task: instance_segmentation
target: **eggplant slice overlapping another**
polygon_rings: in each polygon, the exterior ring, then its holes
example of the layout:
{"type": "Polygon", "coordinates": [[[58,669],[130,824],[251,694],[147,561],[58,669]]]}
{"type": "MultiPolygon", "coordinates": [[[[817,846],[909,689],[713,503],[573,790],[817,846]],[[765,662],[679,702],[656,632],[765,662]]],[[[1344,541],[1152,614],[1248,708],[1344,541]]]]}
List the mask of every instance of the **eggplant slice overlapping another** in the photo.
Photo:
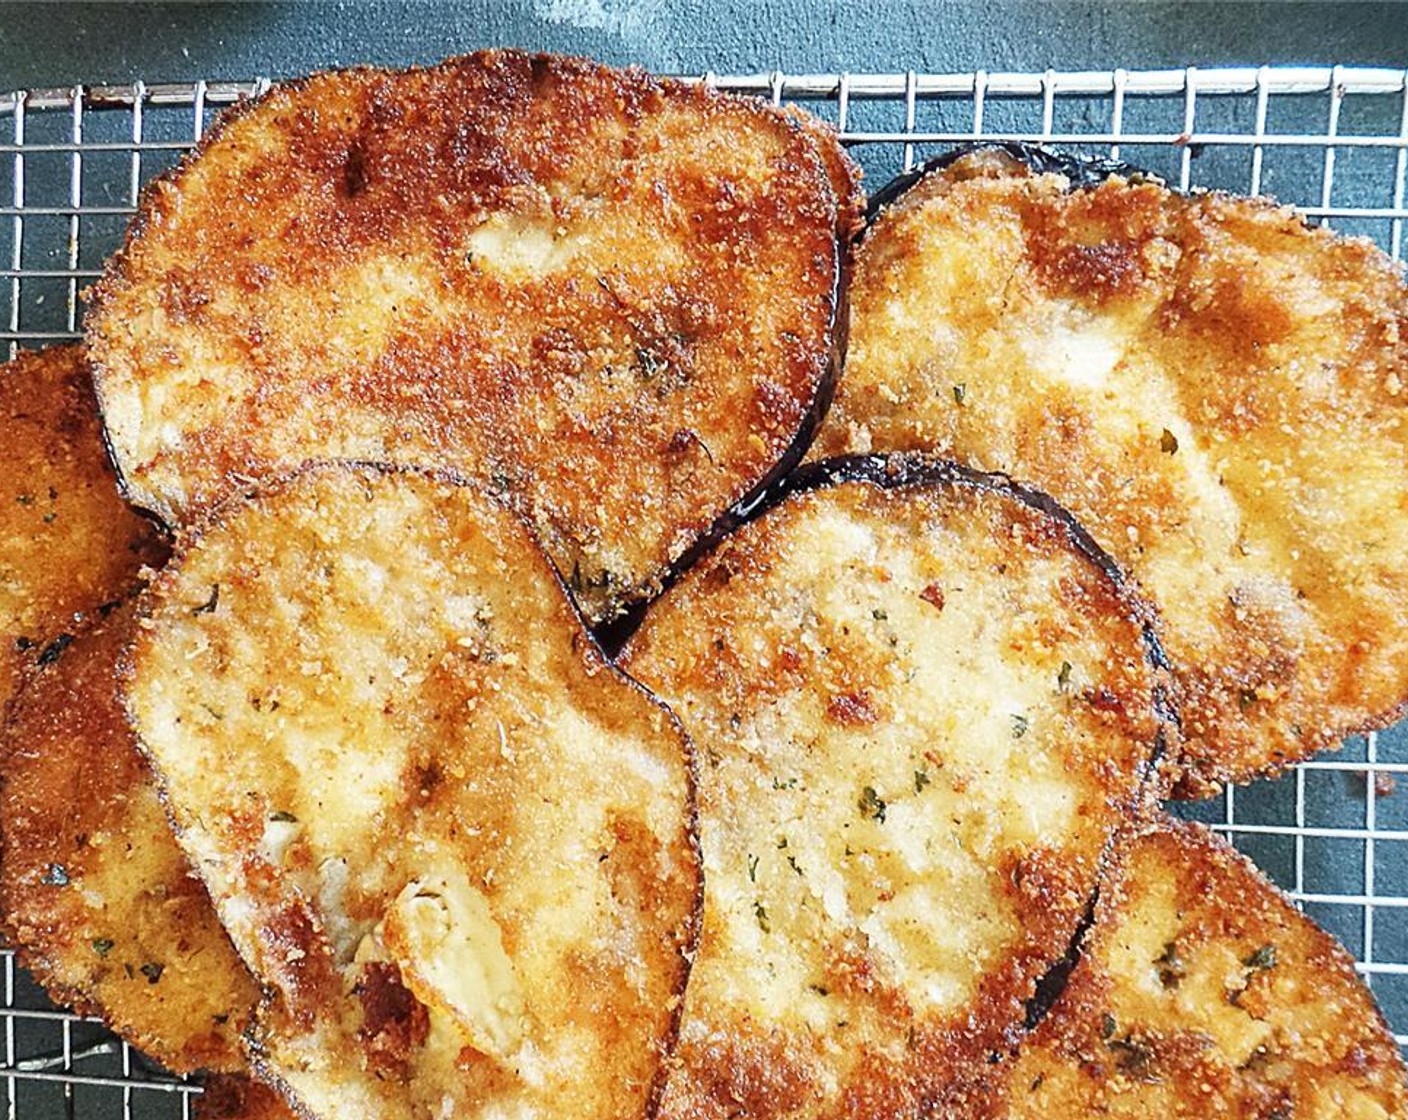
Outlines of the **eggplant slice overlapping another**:
{"type": "Polygon", "coordinates": [[[9,699],[28,665],[54,659],[72,639],[77,625],[135,589],[143,566],[163,562],[167,549],[161,533],[122,501],[105,453],[88,368],[80,346],[62,346],[21,353],[0,367],[0,708],[9,699]]]}
{"type": "Polygon", "coordinates": [[[225,115],[190,159],[147,189],[126,243],[97,287],[86,330],[109,439],[128,497],[172,525],[187,523],[228,493],[313,458],[350,458],[456,468],[520,504],[590,620],[602,623],[651,592],[729,507],[753,494],[799,456],[829,398],[845,247],[861,214],[857,172],[828,128],[812,118],[696,85],[562,57],[487,50],[422,70],[344,70],[285,84],[225,115]]]}
{"type": "Polygon", "coordinates": [[[233,941],[269,994],[250,1033],[258,1070],[310,1117],[404,1117],[436,1115],[610,1118],[646,1115],[672,1038],[695,937],[699,888],[689,745],[669,711],[603,659],[525,523],[498,502],[451,476],[386,466],[317,464],[226,503],[187,539],[147,593],[125,673],[127,710],[162,784],[182,844],[205,881],[233,941]]]}
{"type": "Polygon", "coordinates": [[[173,1072],[245,1070],[248,1066],[238,1041],[258,1002],[258,989],[229,942],[205,891],[175,841],[154,780],[130,730],[118,688],[117,666],[132,630],[133,607],[130,600],[82,630],[60,655],[30,670],[12,702],[0,744],[0,830],[0,907],[8,941],[19,948],[20,958],[57,1002],[103,1018],[117,1032],[173,1072]]]}
{"type": "Polygon", "coordinates": [[[0,698],[6,711],[0,738],[0,933],[54,1001],[98,1018],[172,1072],[224,1071],[223,1117],[289,1116],[280,1101],[241,1075],[248,1065],[238,1040],[258,998],[257,988],[229,943],[205,892],[176,844],[147,764],[138,751],[119,698],[115,667],[130,633],[131,601],[148,566],[164,563],[169,547],[158,530],[123,503],[105,453],[88,370],[80,346],[21,353],[0,371],[0,570],[0,638],[0,698]]]}
{"type": "Polygon", "coordinates": [[[1119,828],[1157,789],[1149,775],[1167,727],[1156,651],[1148,644],[1141,612],[1069,521],[1048,503],[998,480],[958,470],[877,459],[826,464],[799,476],[767,510],[737,530],[650,608],[620,663],[673,707],[696,743],[699,759],[699,827],[705,877],[703,929],[660,1111],[666,1118],[978,1115],[990,1089],[989,1060],[1012,1049],[1037,1001],[1039,982],[1065,956],[1104,874],[1104,853],[1119,828]]]}
{"type": "Polygon", "coordinates": [[[1179,684],[1186,770],[1179,792],[1189,796],[1272,772],[1360,730],[1386,725],[1399,715],[1408,690],[1408,295],[1399,267],[1367,241],[1338,237],[1267,201],[1210,193],[1179,194],[1127,169],[1007,144],[961,153],[885,192],[856,255],[846,369],[813,453],[924,451],[1030,483],[1069,508],[1160,612],[1161,637],[1179,684]]]}
{"type": "Polygon", "coordinates": [[[1181,1120],[1274,1120],[1395,1120],[1408,1114],[1408,1077],[1400,1049],[1344,948],[1303,914],[1234,849],[1201,826],[1164,818],[1120,845],[1117,876],[1102,892],[1094,923],[1064,991],[1005,1075],[1007,1090],[995,1115],[1012,1120],[1145,1120],[1152,1116],[1181,1120]]]}

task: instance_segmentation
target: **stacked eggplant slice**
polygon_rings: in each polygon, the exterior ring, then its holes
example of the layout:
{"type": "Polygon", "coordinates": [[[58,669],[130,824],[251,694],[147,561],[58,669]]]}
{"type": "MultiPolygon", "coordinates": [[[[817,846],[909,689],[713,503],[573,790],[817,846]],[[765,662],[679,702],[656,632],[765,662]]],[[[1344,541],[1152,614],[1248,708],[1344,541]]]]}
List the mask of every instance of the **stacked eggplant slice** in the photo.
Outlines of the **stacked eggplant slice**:
{"type": "Polygon", "coordinates": [[[1161,636],[1178,679],[1187,794],[1264,774],[1338,743],[1344,735],[1393,722],[1408,692],[1408,470],[1408,302],[1400,269],[1368,242],[1335,237],[1268,202],[1209,193],[1182,196],[1126,170],[996,146],[944,161],[882,206],[857,255],[846,373],[813,455],[875,450],[931,452],[1034,484],[1068,507],[1159,610],[1161,636]]]}
{"type": "Polygon", "coordinates": [[[99,1016],[174,1072],[205,1071],[205,1120],[483,1117],[722,1120],[1169,1116],[1402,1120],[1408,1113],[1403,1056],[1347,955],[1219,839],[1161,815],[1160,801],[1272,772],[1394,715],[1408,697],[1407,289],[1384,256],[1257,200],[1174,193],[1132,169],[1005,145],[950,155],[866,200],[833,132],[804,114],[581,60],[490,50],[422,70],[319,74],[232,109],[187,161],[152,187],[97,290],[83,346],[18,357],[0,386],[5,724],[0,739],[0,929],[55,998],[99,1016]]]}

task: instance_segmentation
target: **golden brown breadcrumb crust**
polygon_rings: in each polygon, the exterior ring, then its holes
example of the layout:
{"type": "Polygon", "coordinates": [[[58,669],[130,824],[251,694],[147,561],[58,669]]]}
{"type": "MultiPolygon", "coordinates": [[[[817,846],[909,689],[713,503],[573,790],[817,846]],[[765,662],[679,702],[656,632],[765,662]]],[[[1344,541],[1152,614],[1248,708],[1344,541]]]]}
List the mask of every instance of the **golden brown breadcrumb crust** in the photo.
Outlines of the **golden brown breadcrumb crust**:
{"type": "Polygon", "coordinates": [[[321,456],[457,467],[518,500],[588,616],[601,621],[650,591],[725,509],[758,487],[810,435],[828,395],[843,246],[859,214],[858,173],[825,127],[750,99],[576,59],[487,50],[410,72],[355,69],[289,82],[230,112],[176,171],[149,186],[127,242],[98,286],[87,329],[109,436],[129,497],[171,523],[184,522],[252,478],[321,456]]]}
{"type": "Polygon", "coordinates": [[[275,1090],[247,1076],[231,1075],[220,1075],[207,1078],[203,1086],[204,1091],[197,1100],[193,1110],[194,1120],[296,1120],[297,1115],[275,1090]]]}
{"type": "Polygon", "coordinates": [[[81,631],[61,654],[30,671],[16,693],[0,744],[0,907],[6,939],[55,1001],[99,1017],[172,1071],[245,1069],[238,1036],[249,1023],[259,992],[221,928],[203,885],[192,874],[172,835],[149,768],[138,750],[118,694],[115,666],[130,634],[132,610],[128,604],[81,631]]]}
{"type": "Polygon", "coordinates": [[[498,1109],[521,1115],[627,1116],[645,1114],[674,1031],[697,926],[699,884],[689,747],[666,708],[604,661],[523,522],[496,502],[452,476],[375,465],[318,464],[224,505],[189,538],[150,590],[126,672],[128,711],[159,771],[184,846],[207,881],[226,927],[270,993],[254,1027],[256,1068],[313,1116],[387,1117],[498,1109]]]}
{"type": "Polygon", "coordinates": [[[1218,781],[1248,781],[1396,717],[1408,692],[1408,471],[1408,298],[1399,269],[1371,244],[1309,227],[1288,207],[1218,194],[1177,195],[1154,182],[1116,178],[1076,191],[1062,174],[1037,174],[1007,153],[987,150],[928,175],[879,216],[864,238],[856,264],[847,368],[813,454],[877,450],[929,451],[1030,482],[1067,505],[1160,610],[1163,642],[1179,676],[1187,768],[1182,794],[1199,794],[1218,781]]]}
{"type": "Polygon", "coordinates": [[[142,565],[161,563],[166,549],[154,527],[122,503],[105,454],[88,372],[80,346],[63,346],[36,352],[23,351],[0,368],[0,708],[12,693],[24,666],[63,646],[78,625],[79,617],[123,596],[135,587],[142,565]]]}
{"type": "Polygon", "coordinates": [[[1266,1120],[1294,1117],[1298,1120],[1398,1120],[1408,1114],[1408,1077],[1398,1045],[1344,948],[1302,914],[1243,857],[1201,826],[1164,818],[1153,829],[1121,846],[1121,873],[1102,893],[1094,926],[1064,992],[1011,1067],[1000,1117],[1075,1120],[1086,1117],[1266,1120]]]}
{"type": "Polygon", "coordinates": [[[1067,528],[993,482],[885,487],[874,477],[843,480],[794,495],[730,537],[650,608],[620,662],[674,707],[700,748],[700,839],[705,861],[704,925],[661,1112],[672,1119],[975,1116],[987,1096],[987,1059],[1013,1045],[1038,978],[1064,953],[1099,879],[1105,847],[1118,823],[1142,801],[1143,777],[1159,728],[1154,709],[1157,674],[1146,661],[1137,612],[1097,566],[1074,548],[1067,528]]]}

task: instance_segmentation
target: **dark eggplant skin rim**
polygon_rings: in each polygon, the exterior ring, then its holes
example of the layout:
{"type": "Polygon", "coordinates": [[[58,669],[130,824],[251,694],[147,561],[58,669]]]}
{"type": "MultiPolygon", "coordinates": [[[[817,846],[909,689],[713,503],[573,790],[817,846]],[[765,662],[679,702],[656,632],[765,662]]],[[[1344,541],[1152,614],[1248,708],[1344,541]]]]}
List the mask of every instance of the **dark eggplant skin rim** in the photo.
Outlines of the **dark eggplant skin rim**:
{"type": "MultiPolygon", "coordinates": [[[[696,872],[693,896],[677,951],[684,965],[680,996],[687,987],[702,933],[704,893],[703,855],[699,837],[699,756],[693,739],[671,707],[647,687],[615,664],[597,641],[560,571],[540,545],[530,523],[515,505],[451,469],[352,459],[311,459],[294,468],[265,477],[252,486],[229,493],[181,534],[165,567],[137,593],[132,622],[133,636],[118,659],[117,675],[120,700],[135,743],[151,769],[173,835],[182,841],[186,832],[177,821],[162,768],[139,733],[128,690],[135,676],[133,656],[137,634],[152,614],[159,597],[209,530],[223,522],[227,513],[293,487],[303,478],[323,474],[411,476],[470,490],[494,507],[508,513],[526,534],[530,548],[543,563],[578,627],[571,642],[592,676],[604,672],[644,698],[664,716],[683,752],[686,788],[684,825],[690,856],[696,872]]],[[[263,984],[261,1000],[242,1039],[253,1074],[280,1094],[296,1115],[307,1120],[320,1120],[294,1097],[286,1081],[271,1068],[257,1032],[262,1013],[278,999],[274,988],[263,984]]],[[[656,1117],[667,1077],[668,1062],[677,1045],[685,1002],[678,998],[661,1041],[659,1063],[646,1097],[646,1117],[656,1117]]],[[[240,954],[245,966],[258,978],[251,963],[240,954]]]]}
{"type": "Polygon", "coordinates": [[[865,223],[868,228],[883,211],[896,203],[913,187],[932,173],[945,169],[966,156],[984,152],[1002,152],[1038,174],[1057,174],[1068,178],[1072,190],[1084,190],[1097,187],[1112,177],[1122,177],[1133,182],[1150,182],[1165,185],[1159,176],[1123,161],[1057,150],[1044,144],[1015,141],[990,140],[964,144],[932,158],[897,176],[870,196],[866,208],[865,223]]]}
{"type": "MultiPolygon", "coordinates": [[[[909,488],[963,488],[1005,497],[1037,511],[1059,527],[1070,546],[1088,563],[1093,565],[1113,588],[1127,618],[1138,625],[1146,663],[1157,676],[1152,689],[1152,713],[1157,724],[1153,742],[1136,769],[1134,789],[1122,821],[1114,826],[1097,856],[1092,889],[1064,951],[1037,980],[1025,1006],[1024,1032],[1029,1032],[1044,1019],[1061,996],[1095,922],[1098,902],[1103,888],[1119,871],[1115,860],[1128,832],[1146,827],[1168,782],[1161,765],[1179,736],[1179,716],[1170,678],[1170,666],[1157,633],[1155,609],[1139,596],[1119,565],[1098,545],[1074,516],[1048,495],[999,473],[982,472],[948,460],[912,453],[845,455],[811,463],[783,479],[737,516],[723,536],[696,550],[689,562],[672,572],[670,587],[726,541],[729,535],[794,497],[850,483],[860,483],[888,491],[909,488]]],[[[632,612],[633,629],[619,635],[612,652],[618,657],[646,616],[648,604],[632,612]]],[[[990,1061],[1006,1060],[1003,1054],[993,1054],[990,1061]]]]}
{"type": "MultiPolygon", "coordinates": [[[[134,216],[127,226],[121,246],[106,261],[101,278],[89,289],[84,322],[85,349],[92,353],[92,323],[101,317],[111,295],[130,286],[126,268],[133,249],[145,239],[164,190],[176,187],[194,164],[234,126],[276,95],[301,92],[316,80],[333,76],[382,74],[396,76],[456,69],[494,59],[524,59],[535,69],[551,65],[569,71],[608,71],[661,96],[697,98],[701,104],[740,105],[752,116],[819,144],[816,130],[831,127],[818,118],[803,119],[761,97],[721,91],[708,84],[655,75],[638,66],[614,67],[583,56],[493,47],[448,57],[430,66],[390,68],[367,65],[334,68],[275,83],[269,89],[231,104],[174,165],[143,185],[134,216]]],[[[855,235],[867,222],[863,211],[859,169],[842,148],[840,157],[850,172],[855,191],[848,199],[839,196],[822,152],[815,152],[817,171],[833,197],[837,219],[830,291],[826,294],[831,314],[824,330],[830,343],[809,372],[814,391],[790,440],[776,461],[731,501],[710,526],[696,533],[684,556],[724,534],[736,509],[747,508],[802,460],[830,408],[843,366],[849,322],[849,284],[855,235]]],[[[106,422],[107,404],[103,388],[103,364],[91,355],[88,360],[103,445],[123,500],[170,536],[184,527],[173,509],[149,509],[138,499],[117,454],[106,422]]],[[[614,624],[655,597],[681,561],[666,557],[618,602],[616,614],[596,625],[608,637],[614,624]]],[[[302,468],[286,464],[269,472],[271,480],[302,468]]]]}

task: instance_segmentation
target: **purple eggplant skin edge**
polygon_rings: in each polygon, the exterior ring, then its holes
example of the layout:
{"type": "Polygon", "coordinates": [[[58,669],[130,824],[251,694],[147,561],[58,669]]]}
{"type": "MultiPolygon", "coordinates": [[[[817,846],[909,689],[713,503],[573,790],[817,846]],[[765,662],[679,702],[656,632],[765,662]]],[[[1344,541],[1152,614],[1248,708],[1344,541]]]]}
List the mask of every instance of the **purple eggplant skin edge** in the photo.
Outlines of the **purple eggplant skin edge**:
{"type": "Polygon", "coordinates": [[[1062,151],[1041,144],[994,140],[964,144],[936,156],[897,176],[869,197],[864,218],[864,228],[868,228],[883,211],[897,202],[914,186],[932,173],[945,169],[965,156],[988,151],[1001,152],[1026,166],[1036,174],[1058,174],[1067,177],[1074,191],[1095,188],[1111,177],[1120,176],[1135,181],[1164,183],[1159,176],[1126,162],[1062,151]]]}

